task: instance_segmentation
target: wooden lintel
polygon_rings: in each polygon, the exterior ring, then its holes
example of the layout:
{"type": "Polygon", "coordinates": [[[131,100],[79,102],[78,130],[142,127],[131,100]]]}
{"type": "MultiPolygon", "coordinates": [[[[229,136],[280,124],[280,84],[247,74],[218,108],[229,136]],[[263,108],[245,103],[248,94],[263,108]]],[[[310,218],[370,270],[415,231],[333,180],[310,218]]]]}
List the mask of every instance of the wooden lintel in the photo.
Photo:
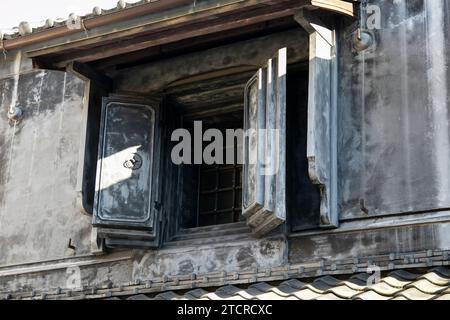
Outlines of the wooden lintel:
{"type": "Polygon", "coordinates": [[[75,52],[62,57],[62,61],[58,58],[52,59],[57,62],[53,64],[57,67],[64,65],[71,61],[75,60],[80,61],[85,63],[99,60],[126,53],[133,52],[156,46],[175,42],[184,39],[197,37],[213,33],[226,31],[242,27],[287,16],[291,16],[295,13],[296,9],[289,9],[281,11],[270,12],[250,18],[244,16],[239,19],[230,19],[216,24],[206,23],[202,26],[186,28],[182,28],[155,35],[146,39],[142,38],[136,38],[122,41],[120,44],[109,44],[95,50],[75,52]]]}

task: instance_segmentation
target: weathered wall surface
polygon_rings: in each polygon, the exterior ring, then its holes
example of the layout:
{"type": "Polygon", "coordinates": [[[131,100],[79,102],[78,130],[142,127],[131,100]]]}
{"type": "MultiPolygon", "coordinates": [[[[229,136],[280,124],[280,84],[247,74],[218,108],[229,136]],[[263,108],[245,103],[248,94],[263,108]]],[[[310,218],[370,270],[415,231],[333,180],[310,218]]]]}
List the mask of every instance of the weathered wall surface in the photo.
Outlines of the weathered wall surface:
{"type": "Polygon", "coordinates": [[[1,69],[10,75],[0,80],[0,261],[0,265],[18,264],[89,253],[90,247],[90,218],[81,215],[77,199],[77,185],[83,110],[85,83],[71,74],[55,71],[35,71],[19,74],[20,55],[10,54],[15,58],[9,70],[1,69]],[[23,117],[18,124],[8,122],[8,111],[11,105],[22,108],[23,117]],[[68,248],[69,238],[76,247],[76,251],[68,248]]]}
{"type": "MultiPolygon", "coordinates": [[[[408,224],[408,222],[397,219],[390,219],[383,222],[374,222],[362,223],[357,226],[349,226],[331,232],[300,234],[289,241],[289,263],[305,263],[323,260],[332,263],[341,260],[348,260],[366,257],[375,257],[385,255],[391,255],[431,251],[448,251],[450,247],[450,222],[444,222],[433,224],[408,224]],[[393,227],[394,223],[398,226],[393,227]]],[[[410,223],[415,221],[410,216],[410,223]]],[[[407,267],[409,261],[403,264],[407,267]]]]}
{"type": "Polygon", "coordinates": [[[438,209],[450,207],[450,116],[449,111],[450,95],[450,2],[443,0],[417,0],[413,1],[373,0],[367,3],[378,5],[381,10],[381,30],[372,30],[375,40],[374,46],[361,53],[356,53],[352,48],[350,30],[345,30],[341,38],[341,46],[339,104],[339,175],[340,209],[342,219],[358,218],[367,216],[360,207],[364,206],[370,216],[438,209]]]}
{"type": "MultiPolygon", "coordinates": [[[[287,248],[284,239],[274,239],[253,241],[243,240],[226,244],[186,246],[181,248],[168,248],[157,251],[124,251],[99,257],[84,257],[61,260],[56,260],[46,264],[25,265],[21,267],[0,268],[0,292],[11,290],[20,292],[41,291],[48,292],[60,288],[65,289],[71,286],[70,281],[75,269],[79,277],[81,286],[90,288],[110,285],[116,287],[128,283],[145,282],[166,277],[175,278],[191,279],[192,276],[215,273],[232,273],[237,271],[250,273],[255,270],[263,270],[278,267],[283,264],[287,256],[287,248]]],[[[198,281],[203,282],[203,278],[199,277],[198,281]]]]}

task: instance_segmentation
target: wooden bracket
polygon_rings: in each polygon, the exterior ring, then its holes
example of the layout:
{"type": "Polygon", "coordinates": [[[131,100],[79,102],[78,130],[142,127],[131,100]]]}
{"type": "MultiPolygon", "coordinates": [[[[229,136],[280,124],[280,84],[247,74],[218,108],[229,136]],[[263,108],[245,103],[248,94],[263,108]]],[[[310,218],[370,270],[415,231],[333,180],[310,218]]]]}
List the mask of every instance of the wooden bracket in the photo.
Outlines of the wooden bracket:
{"type": "Polygon", "coordinates": [[[309,174],[311,181],[319,187],[321,192],[320,225],[324,228],[334,228],[339,226],[339,218],[337,204],[337,85],[338,81],[337,66],[337,48],[336,33],[334,28],[326,25],[315,12],[303,8],[295,15],[295,19],[310,35],[309,79],[308,108],[308,131],[307,154],[309,165],[309,174]]]}

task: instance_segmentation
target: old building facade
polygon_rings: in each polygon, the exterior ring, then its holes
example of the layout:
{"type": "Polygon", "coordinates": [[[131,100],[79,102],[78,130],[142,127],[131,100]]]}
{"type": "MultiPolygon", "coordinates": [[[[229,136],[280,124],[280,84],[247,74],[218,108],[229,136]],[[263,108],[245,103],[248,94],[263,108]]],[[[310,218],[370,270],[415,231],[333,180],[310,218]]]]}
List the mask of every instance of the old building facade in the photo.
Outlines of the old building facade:
{"type": "MultiPolygon", "coordinates": [[[[150,296],[181,290],[193,290],[189,298],[199,298],[216,287],[249,286],[264,293],[261,282],[291,287],[297,291],[308,290],[302,281],[328,276],[337,278],[393,272],[405,277],[406,270],[418,274],[410,283],[422,274],[441,279],[435,291],[416,289],[430,298],[442,296],[449,285],[450,221],[450,3],[445,0],[376,0],[354,1],[326,0],[163,0],[123,3],[110,10],[94,8],[93,13],[35,27],[23,22],[16,31],[0,34],[0,161],[0,299],[72,299],[150,296]],[[171,155],[177,144],[172,133],[181,128],[194,136],[199,122],[207,129],[275,129],[280,133],[277,147],[268,139],[252,135],[233,151],[248,159],[251,155],[277,161],[276,173],[263,175],[258,164],[236,164],[173,163],[171,155]]],[[[388,296],[361,284],[351,294],[337,293],[330,288],[313,290],[312,298],[329,294],[339,298],[388,296]]]]}

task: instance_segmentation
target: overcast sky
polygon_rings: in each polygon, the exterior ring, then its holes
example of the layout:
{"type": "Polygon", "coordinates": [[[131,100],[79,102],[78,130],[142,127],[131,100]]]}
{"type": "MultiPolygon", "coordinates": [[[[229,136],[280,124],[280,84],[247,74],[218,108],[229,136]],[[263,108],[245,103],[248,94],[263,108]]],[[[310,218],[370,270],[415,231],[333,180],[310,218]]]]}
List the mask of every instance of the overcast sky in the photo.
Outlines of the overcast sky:
{"type": "MultiPolygon", "coordinates": [[[[67,18],[71,12],[80,15],[90,13],[95,6],[99,6],[103,8],[108,8],[115,7],[118,1],[119,0],[0,0],[0,29],[10,29],[13,27],[18,25],[21,21],[38,22],[50,18],[54,19],[61,18],[67,18]]],[[[130,2],[138,2],[136,1],[127,1],[130,2]]]]}

